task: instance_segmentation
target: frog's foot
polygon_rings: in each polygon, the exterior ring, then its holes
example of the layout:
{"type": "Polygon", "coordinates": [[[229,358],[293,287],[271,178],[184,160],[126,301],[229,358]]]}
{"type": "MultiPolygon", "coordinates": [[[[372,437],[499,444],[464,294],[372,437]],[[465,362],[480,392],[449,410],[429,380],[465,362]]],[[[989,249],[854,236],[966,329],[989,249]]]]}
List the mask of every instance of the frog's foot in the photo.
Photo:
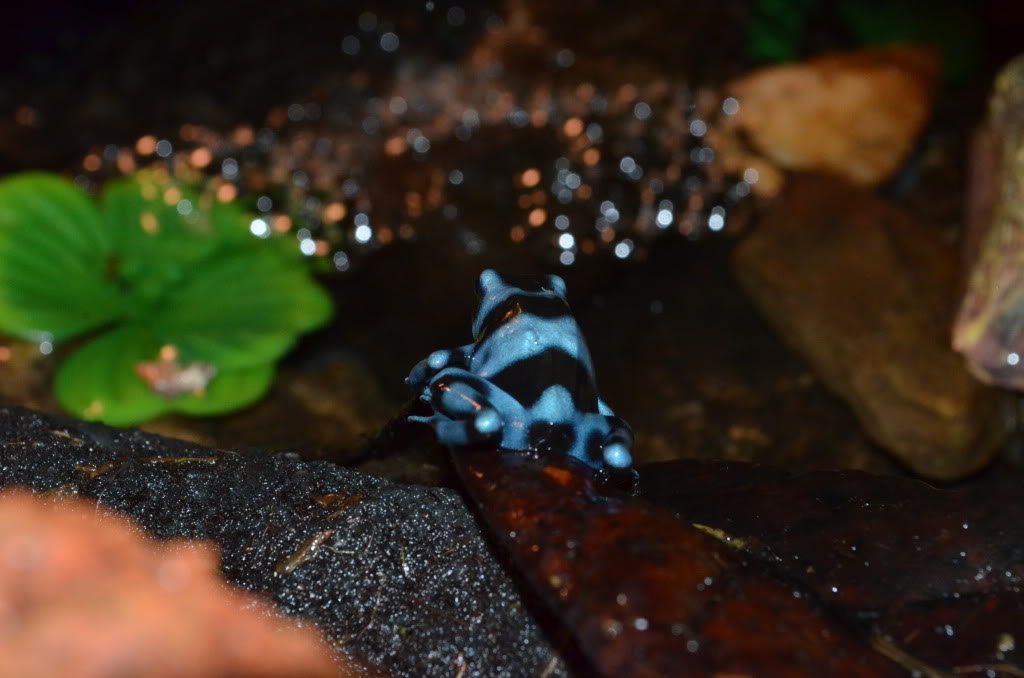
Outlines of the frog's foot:
{"type": "Polygon", "coordinates": [[[454,367],[465,368],[471,351],[472,344],[449,350],[437,350],[415,365],[406,379],[406,383],[417,390],[426,389],[430,382],[436,374],[445,369],[454,367]]]}
{"type": "Polygon", "coordinates": [[[504,422],[497,409],[491,405],[488,395],[491,389],[486,381],[461,368],[450,367],[441,371],[432,379],[421,400],[429,401],[435,413],[429,417],[410,416],[408,420],[429,424],[434,428],[439,442],[454,446],[491,441],[500,435],[504,422]]]}
{"type": "Polygon", "coordinates": [[[610,431],[603,441],[602,448],[602,457],[605,464],[611,467],[621,469],[628,468],[632,463],[631,451],[633,440],[631,429],[622,419],[610,415],[607,419],[610,427],[610,431]]]}
{"type": "Polygon", "coordinates": [[[484,408],[468,419],[450,419],[443,415],[438,413],[428,417],[416,416],[407,417],[409,421],[427,424],[434,428],[435,434],[439,442],[446,445],[459,446],[493,441],[500,433],[503,423],[497,412],[492,408],[484,408]]]}
{"type": "Polygon", "coordinates": [[[502,426],[502,421],[495,410],[488,408],[477,413],[473,418],[464,420],[449,420],[441,418],[433,425],[438,440],[445,444],[453,446],[461,446],[494,441],[500,433],[502,426]]]}

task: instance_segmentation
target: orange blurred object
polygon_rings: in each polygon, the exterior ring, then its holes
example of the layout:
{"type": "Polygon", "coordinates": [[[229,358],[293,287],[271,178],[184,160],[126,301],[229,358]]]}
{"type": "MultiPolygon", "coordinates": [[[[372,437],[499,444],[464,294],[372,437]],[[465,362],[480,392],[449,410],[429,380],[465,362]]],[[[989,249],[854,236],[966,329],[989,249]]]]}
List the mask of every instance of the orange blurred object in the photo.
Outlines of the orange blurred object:
{"type": "Polygon", "coordinates": [[[540,173],[536,168],[531,168],[524,171],[521,176],[521,184],[525,187],[529,188],[537,185],[540,180],[540,173]]]}
{"type": "Polygon", "coordinates": [[[205,677],[267,678],[293,676],[324,678],[348,675],[312,628],[300,628],[275,616],[258,596],[229,588],[219,576],[217,552],[207,544],[183,541],[161,542],[147,538],[127,520],[86,501],[71,497],[45,500],[21,489],[0,491],[0,678],[133,676],[138,678],[205,677]]]}

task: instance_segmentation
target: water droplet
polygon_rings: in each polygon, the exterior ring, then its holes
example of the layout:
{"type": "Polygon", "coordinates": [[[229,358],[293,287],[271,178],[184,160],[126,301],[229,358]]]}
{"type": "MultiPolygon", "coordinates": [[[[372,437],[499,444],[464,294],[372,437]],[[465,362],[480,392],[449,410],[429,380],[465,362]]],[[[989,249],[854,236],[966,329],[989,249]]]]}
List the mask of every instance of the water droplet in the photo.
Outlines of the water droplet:
{"type": "Polygon", "coordinates": [[[270,228],[267,222],[261,218],[256,218],[251,221],[250,226],[250,232],[254,235],[261,238],[267,238],[270,234],[270,228]]]}

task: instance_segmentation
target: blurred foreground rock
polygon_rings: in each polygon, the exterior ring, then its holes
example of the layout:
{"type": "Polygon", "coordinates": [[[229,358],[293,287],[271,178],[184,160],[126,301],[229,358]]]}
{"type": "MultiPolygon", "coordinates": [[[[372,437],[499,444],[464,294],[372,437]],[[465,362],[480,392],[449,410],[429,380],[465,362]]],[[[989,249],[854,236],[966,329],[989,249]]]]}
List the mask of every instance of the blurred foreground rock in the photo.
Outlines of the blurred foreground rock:
{"type": "Polygon", "coordinates": [[[282,620],[253,595],[226,587],[217,572],[218,558],[210,545],[182,542],[158,542],[144,538],[130,522],[89,502],[71,497],[39,498],[20,490],[0,491],[0,678],[60,677],[65,678],[107,678],[111,676],[219,678],[326,678],[352,674],[339,665],[313,629],[300,629],[282,620]]]}
{"type": "Polygon", "coordinates": [[[967,242],[967,259],[971,270],[965,295],[954,327],[953,344],[966,358],[971,371],[986,382],[1016,389],[1024,389],[1024,283],[1024,55],[1010,62],[996,80],[986,123],[977,136],[973,155],[967,242]]]}
{"type": "Polygon", "coordinates": [[[913,221],[900,209],[835,180],[816,176],[799,176],[763,218],[761,226],[740,244],[735,254],[735,272],[751,297],[787,340],[808,358],[827,385],[850,403],[870,435],[919,474],[932,479],[953,480],[984,467],[1005,435],[999,396],[973,379],[949,344],[948,330],[955,293],[958,258],[954,249],[941,243],[939,233],[913,221]]]}
{"type": "Polygon", "coordinates": [[[876,185],[891,177],[902,164],[929,118],[938,65],[936,53],[926,48],[894,47],[824,55],[803,63],[764,67],[727,84],[725,93],[739,99],[739,111],[725,119],[724,133],[717,142],[724,166],[741,174],[748,166],[758,170],[760,177],[753,189],[761,195],[775,195],[782,187],[778,169],[822,170],[859,185],[876,185]],[[755,155],[741,150],[740,135],[752,145],[755,155]]]}

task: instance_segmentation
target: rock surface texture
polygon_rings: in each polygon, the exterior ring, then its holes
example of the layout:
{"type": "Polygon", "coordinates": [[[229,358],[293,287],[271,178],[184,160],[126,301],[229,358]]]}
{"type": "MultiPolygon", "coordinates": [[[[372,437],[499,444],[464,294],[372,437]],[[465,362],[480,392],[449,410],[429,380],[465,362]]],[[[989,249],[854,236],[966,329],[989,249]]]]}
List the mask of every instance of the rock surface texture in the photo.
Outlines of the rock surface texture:
{"type": "Polygon", "coordinates": [[[214,540],[222,550],[224,576],[232,584],[267,595],[279,609],[317,622],[330,643],[359,663],[385,668],[391,676],[478,676],[567,675],[567,670],[535,621],[507,571],[493,553],[460,496],[451,490],[395,484],[325,462],[304,462],[296,454],[216,450],[148,434],[62,419],[11,407],[0,409],[0,486],[19,485],[38,491],[55,489],[93,499],[132,518],[157,537],[214,540]]]}

